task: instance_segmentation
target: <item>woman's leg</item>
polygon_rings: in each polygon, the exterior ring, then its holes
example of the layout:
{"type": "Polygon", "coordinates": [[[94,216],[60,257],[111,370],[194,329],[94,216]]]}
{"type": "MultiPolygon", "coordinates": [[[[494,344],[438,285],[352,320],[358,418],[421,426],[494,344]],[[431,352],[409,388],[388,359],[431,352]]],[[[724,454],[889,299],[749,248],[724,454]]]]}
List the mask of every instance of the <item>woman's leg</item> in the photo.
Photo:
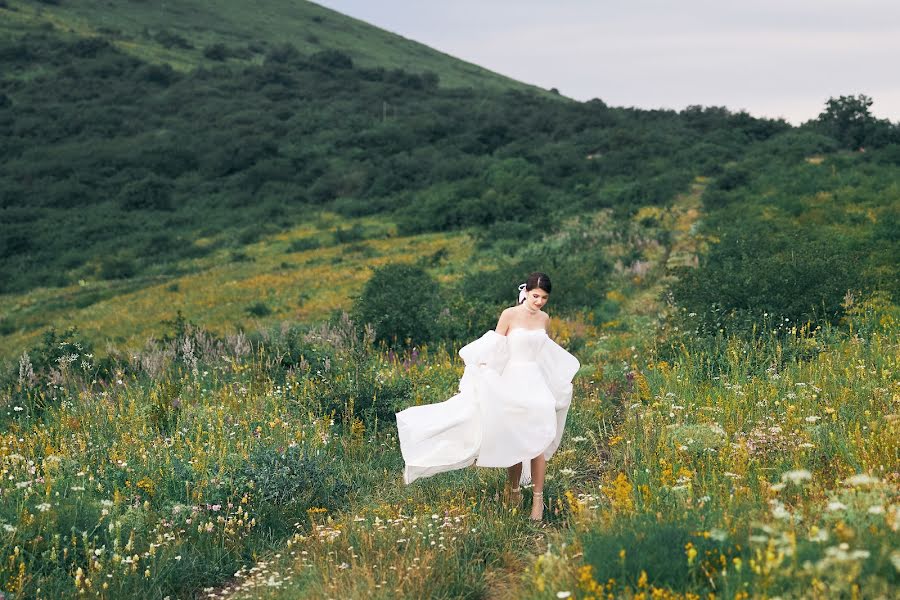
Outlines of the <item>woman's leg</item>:
{"type": "Polygon", "coordinates": [[[534,520],[541,520],[543,509],[543,491],[546,468],[546,460],[543,453],[531,460],[531,474],[533,486],[533,503],[531,517],[534,520]]]}
{"type": "Polygon", "coordinates": [[[522,462],[507,468],[507,487],[511,489],[519,488],[522,469],[522,462]]]}
{"type": "Polygon", "coordinates": [[[519,463],[507,469],[507,481],[503,496],[505,504],[512,507],[518,508],[521,502],[520,480],[522,468],[522,463],[519,463]]]}

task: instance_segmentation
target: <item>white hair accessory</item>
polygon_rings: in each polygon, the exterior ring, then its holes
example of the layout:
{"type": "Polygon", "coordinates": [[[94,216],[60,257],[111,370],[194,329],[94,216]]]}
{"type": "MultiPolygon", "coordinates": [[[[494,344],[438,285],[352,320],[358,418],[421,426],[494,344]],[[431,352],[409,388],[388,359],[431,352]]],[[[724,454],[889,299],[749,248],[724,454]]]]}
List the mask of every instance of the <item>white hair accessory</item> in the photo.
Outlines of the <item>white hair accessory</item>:
{"type": "Polygon", "coordinates": [[[518,302],[520,305],[526,300],[527,294],[527,283],[523,283],[518,286],[519,291],[518,302]]]}

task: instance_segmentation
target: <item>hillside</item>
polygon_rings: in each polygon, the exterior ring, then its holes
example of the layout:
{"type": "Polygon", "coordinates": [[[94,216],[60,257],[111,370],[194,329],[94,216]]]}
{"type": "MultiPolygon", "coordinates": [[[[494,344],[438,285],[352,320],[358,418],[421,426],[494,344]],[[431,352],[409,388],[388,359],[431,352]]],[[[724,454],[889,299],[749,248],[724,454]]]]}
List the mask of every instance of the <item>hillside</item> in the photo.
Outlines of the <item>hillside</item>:
{"type": "Polygon", "coordinates": [[[180,0],[176,2],[137,0],[86,0],[72,1],[8,0],[0,22],[0,35],[18,35],[27,29],[48,31],[79,37],[103,36],[124,52],[153,64],[168,64],[180,72],[224,63],[251,64],[260,62],[267,50],[283,44],[290,44],[306,55],[329,49],[343,51],[361,66],[403,70],[413,73],[431,72],[439,76],[442,86],[502,90],[537,90],[532,87],[439,52],[426,46],[304,0],[265,0],[257,3],[235,0],[180,0]]]}
{"type": "MultiPolygon", "coordinates": [[[[136,56],[102,20],[120,13],[88,12],[88,4],[6,3],[5,35],[0,40],[0,157],[1,335],[10,336],[3,349],[9,357],[51,325],[63,327],[71,313],[116,296],[179,284],[178,279],[216,264],[244,262],[250,246],[299,229],[328,210],[346,219],[372,215],[382,228],[404,236],[427,232],[469,231],[487,263],[517,265],[529,261],[526,241],[537,231],[548,237],[563,234],[572,218],[608,209],[626,216],[646,205],[665,206],[699,176],[713,179],[704,201],[711,214],[703,222],[711,239],[722,241],[676,292],[689,311],[703,314],[714,305],[730,313],[779,312],[793,319],[839,319],[843,294],[849,289],[897,293],[898,244],[892,228],[897,208],[897,126],[871,118],[863,101],[850,97],[801,129],[720,108],[691,107],[681,112],[618,109],[597,100],[579,105],[528,92],[442,87],[434,76],[359,64],[343,50],[303,52],[293,45],[264,45],[253,60],[214,60],[215,65],[182,72],[136,56]],[[10,23],[46,18],[60,14],[55,26],[9,27],[10,23]],[[750,247],[755,261],[742,260],[750,247]]],[[[590,281],[599,271],[586,270],[572,275],[590,281]]],[[[292,314],[286,305],[269,318],[292,314]]],[[[184,19],[159,21],[185,28],[184,19]]]]}

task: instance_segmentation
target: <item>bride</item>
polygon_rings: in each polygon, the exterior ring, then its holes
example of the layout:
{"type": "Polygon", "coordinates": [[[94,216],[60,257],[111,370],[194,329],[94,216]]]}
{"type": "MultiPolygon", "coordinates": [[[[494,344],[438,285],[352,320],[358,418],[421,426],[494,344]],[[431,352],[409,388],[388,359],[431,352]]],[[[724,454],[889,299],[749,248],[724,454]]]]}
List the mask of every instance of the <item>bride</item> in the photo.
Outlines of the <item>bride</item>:
{"type": "Polygon", "coordinates": [[[549,317],[542,309],[550,298],[551,282],[545,273],[532,273],[520,287],[519,304],[503,311],[495,329],[458,351],[466,366],[457,395],[444,402],[408,408],[396,414],[399,440],[405,465],[404,481],[408,484],[419,478],[472,465],[507,468],[506,498],[515,505],[521,501],[520,483],[533,482],[532,520],[542,520],[543,488],[547,461],[559,446],[572,394],[571,381],[580,366],[576,359],[547,336],[549,317]]]}

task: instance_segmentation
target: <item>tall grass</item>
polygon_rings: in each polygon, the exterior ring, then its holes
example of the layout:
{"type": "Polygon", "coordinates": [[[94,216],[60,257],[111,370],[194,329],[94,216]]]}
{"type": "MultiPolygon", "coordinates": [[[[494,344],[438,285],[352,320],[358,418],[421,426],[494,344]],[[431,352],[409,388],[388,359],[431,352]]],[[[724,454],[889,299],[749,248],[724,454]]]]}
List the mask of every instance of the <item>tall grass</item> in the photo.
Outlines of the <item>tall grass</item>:
{"type": "Polygon", "coordinates": [[[890,597],[900,578],[900,549],[896,543],[900,517],[900,420],[898,416],[898,313],[896,307],[876,299],[849,307],[848,323],[842,328],[763,327],[752,339],[734,337],[698,343],[673,335],[677,350],[665,352],[667,360],[650,360],[632,376],[633,388],[623,406],[622,426],[608,444],[612,446],[607,480],[586,491],[576,526],[559,536],[571,549],[551,551],[535,563],[529,596],[543,598],[548,590],[570,591],[581,597],[673,598],[724,597],[890,597]]]}

